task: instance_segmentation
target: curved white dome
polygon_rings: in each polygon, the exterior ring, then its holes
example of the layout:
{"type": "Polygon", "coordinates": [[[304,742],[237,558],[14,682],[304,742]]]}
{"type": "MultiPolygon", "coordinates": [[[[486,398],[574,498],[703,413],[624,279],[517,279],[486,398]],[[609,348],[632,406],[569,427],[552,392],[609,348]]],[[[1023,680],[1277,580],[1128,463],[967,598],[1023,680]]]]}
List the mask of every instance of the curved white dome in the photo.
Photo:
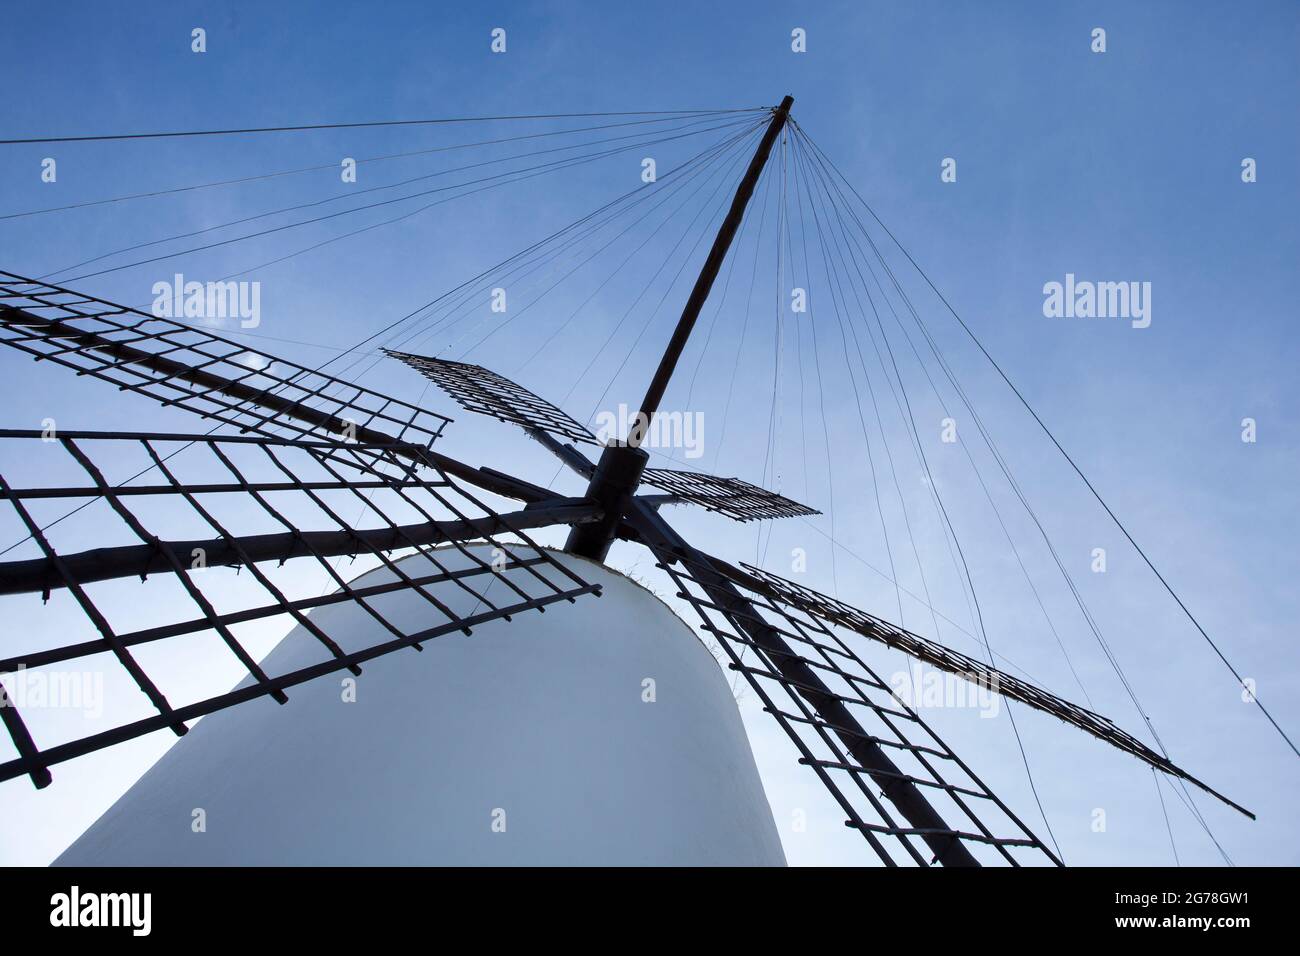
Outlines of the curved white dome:
{"type": "MultiPolygon", "coordinates": [[[[287,706],[262,698],[203,718],[56,861],[56,865],[397,864],[785,865],[782,849],[732,694],[717,662],[686,625],[655,596],[616,571],[580,558],[556,554],[604,593],[475,627],[471,636],[456,632],[366,663],[352,703],[343,699],[344,672],[291,688],[287,706]],[[654,680],[654,703],[643,700],[645,679],[654,680]],[[201,808],[207,832],[193,832],[192,823],[201,808]]],[[[348,602],[312,612],[348,651],[387,640],[391,635],[362,609],[348,602]]],[[[295,628],[262,662],[272,676],[324,659],[324,650],[303,628],[295,628]]],[[[404,590],[373,601],[397,626],[426,627],[442,621],[422,597],[404,590]]],[[[438,585],[436,595],[459,614],[473,613],[475,598],[455,585],[438,585]]],[[[407,574],[427,573],[428,560],[418,554],[401,562],[407,574]]],[[[456,549],[438,553],[445,566],[467,561],[456,549]]],[[[381,568],[358,579],[374,584],[393,575],[381,568]]]]}

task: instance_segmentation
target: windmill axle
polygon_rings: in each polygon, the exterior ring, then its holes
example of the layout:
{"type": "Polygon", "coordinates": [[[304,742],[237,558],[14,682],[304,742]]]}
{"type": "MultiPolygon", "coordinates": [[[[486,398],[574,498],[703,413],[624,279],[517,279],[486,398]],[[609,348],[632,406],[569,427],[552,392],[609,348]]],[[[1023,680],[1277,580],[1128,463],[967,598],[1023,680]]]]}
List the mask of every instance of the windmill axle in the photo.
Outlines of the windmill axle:
{"type": "Polygon", "coordinates": [[[643,449],[620,443],[608,444],[598,462],[587,491],[587,498],[604,512],[600,521],[573,526],[564,549],[570,553],[600,561],[606,557],[648,461],[648,455],[643,449]]]}

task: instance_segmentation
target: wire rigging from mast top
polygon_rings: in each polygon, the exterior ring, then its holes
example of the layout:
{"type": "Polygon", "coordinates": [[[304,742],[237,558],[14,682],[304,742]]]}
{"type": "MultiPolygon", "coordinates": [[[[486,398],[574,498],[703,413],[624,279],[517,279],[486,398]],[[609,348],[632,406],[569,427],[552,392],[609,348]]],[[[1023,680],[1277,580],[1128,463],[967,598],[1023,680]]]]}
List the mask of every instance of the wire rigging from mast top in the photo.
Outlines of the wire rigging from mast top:
{"type": "Polygon", "coordinates": [[[645,115],[689,115],[703,113],[734,113],[761,112],[765,107],[752,107],[717,110],[637,111],[505,115],[493,116],[374,121],[198,130],[88,135],[52,136],[0,139],[0,145],[40,144],[49,143],[117,141],[147,139],[201,137],[250,134],[389,127],[442,125],[501,121],[607,117],[645,115]]]}

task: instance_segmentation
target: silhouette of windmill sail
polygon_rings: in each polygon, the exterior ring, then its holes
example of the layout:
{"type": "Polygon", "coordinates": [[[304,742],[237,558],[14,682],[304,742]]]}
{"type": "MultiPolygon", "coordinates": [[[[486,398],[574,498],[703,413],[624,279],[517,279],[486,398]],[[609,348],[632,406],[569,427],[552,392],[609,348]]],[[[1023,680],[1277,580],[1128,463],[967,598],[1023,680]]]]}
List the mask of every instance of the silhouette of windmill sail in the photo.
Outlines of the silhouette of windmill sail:
{"type": "MultiPolygon", "coordinates": [[[[187,720],[266,695],[283,703],[293,685],[344,669],[358,673],[361,663],[454,631],[469,631],[478,624],[600,592],[526,537],[527,529],[597,519],[600,509],[434,453],[429,447],[449,420],[405,403],[170,320],[5,273],[0,284],[0,341],[36,357],[239,428],[242,435],[0,430],[8,462],[39,461],[39,471],[26,482],[0,475],[0,493],[42,556],[0,563],[0,594],[67,592],[98,633],[98,638],[0,659],[0,672],[12,672],[112,653],[157,711],[116,728],[41,749],[10,700],[0,710],[19,757],[0,764],[0,780],[27,774],[39,788],[51,783],[50,766],[164,727],[183,736],[187,720]],[[175,706],[139,663],[133,648],[154,642],[214,632],[255,680],[233,692],[175,706]],[[90,594],[93,583],[137,576],[143,581],[172,575],[198,616],[153,626],[122,629],[90,594]],[[260,621],[296,623],[315,636],[328,656],[318,664],[288,674],[266,675],[242,644],[236,632],[260,621]],[[105,503],[133,542],[71,551],[56,547],[34,508],[51,503],[105,503]],[[382,625],[387,641],[348,653],[306,614],[311,608],[353,602],[382,625]],[[267,562],[316,563],[340,589],[333,594],[290,597],[267,562]],[[399,587],[412,590],[428,602],[432,626],[410,631],[386,619],[375,599],[399,587]],[[397,581],[362,589],[352,588],[331,561],[360,555],[388,569],[397,581]],[[261,588],[261,604],[223,607],[219,569],[245,569],[261,588]],[[155,477],[149,484],[113,484],[99,462],[121,458],[126,449],[155,477]],[[431,588],[446,583],[476,595],[475,612],[467,618],[450,610],[431,588]],[[502,515],[482,502],[468,486],[529,502],[528,509],[502,515]],[[412,579],[388,555],[411,548],[431,562],[431,572],[412,579]],[[159,522],[205,528],[204,537],[165,539],[154,530],[159,522]],[[463,546],[472,539],[486,539],[501,557],[493,566],[463,546]],[[435,549],[451,545],[471,561],[450,570],[435,549]],[[209,501],[234,497],[244,504],[233,520],[209,501]],[[51,486],[41,475],[80,474],[78,484],[51,486]],[[66,453],[67,462],[50,462],[50,444],[66,453]],[[14,445],[39,447],[40,453],[16,454],[14,445]],[[339,512],[364,506],[358,521],[339,512]],[[527,573],[504,578],[499,572],[517,567],[527,573]]],[[[94,533],[109,539],[114,533],[101,526],[94,533]]]]}
{"type": "MultiPolygon", "coordinates": [[[[480,366],[385,349],[385,353],[416,369],[449,394],[462,408],[522,426],[531,435],[550,447],[545,435],[555,435],[590,444],[601,445],[597,437],[561,409],[519,385],[490,370],[480,366]]],[[[661,468],[645,468],[641,475],[641,482],[663,490],[670,496],[661,503],[693,503],[740,521],[819,514],[816,510],[737,478],[723,478],[693,472],[661,468]]],[[[582,473],[589,478],[594,466],[582,473]]],[[[572,465],[579,457],[567,459],[572,465]]]]}
{"type": "MultiPolygon", "coordinates": [[[[814,590],[748,564],[736,568],[709,555],[708,563],[746,591],[766,599],[766,608],[774,611],[779,604],[783,615],[794,609],[829,625],[838,626],[902,652],[919,661],[958,676],[974,684],[1051,715],[1172,776],[1184,779],[1252,819],[1254,815],[1115,725],[1113,721],[1007,673],[814,590]]],[[[804,620],[801,625],[808,628],[812,622],[804,620]]]]}

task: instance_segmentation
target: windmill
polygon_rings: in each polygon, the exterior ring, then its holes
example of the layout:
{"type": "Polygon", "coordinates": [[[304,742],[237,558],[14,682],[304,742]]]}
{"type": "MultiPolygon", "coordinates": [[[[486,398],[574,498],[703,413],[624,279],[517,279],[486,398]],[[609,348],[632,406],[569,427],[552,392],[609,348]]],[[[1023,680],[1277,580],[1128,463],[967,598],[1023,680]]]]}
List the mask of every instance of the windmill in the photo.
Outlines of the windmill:
{"type": "MultiPolygon", "coordinates": [[[[791,97],[773,109],[627,435],[606,443],[556,405],[487,368],[395,349],[388,356],[442,388],[463,409],[515,424],[588,484],[582,497],[565,497],[520,476],[466,464],[434,449],[450,420],[410,403],[219,335],[34,278],[0,272],[0,341],[32,357],[218,423],[207,433],[2,430],[0,441],[11,447],[43,442],[63,455],[57,468],[42,460],[42,475],[69,475],[65,483],[0,477],[0,495],[41,556],[0,563],[0,594],[52,597],[83,615],[96,636],[0,659],[1,674],[111,655],[148,702],[148,712],[112,729],[41,747],[11,700],[0,711],[17,756],[0,763],[0,781],[27,776],[38,789],[51,785],[53,766],[158,730],[184,737],[199,716],[195,742],[182,741],[64,856],[63,862],[120,862],[131,845],[143,855],[131,862],[208,860],[189,848],[171,851],[154,827],[160,806],[233,765],[236,779],[223,782],[231,814],[252,814],[294,786],[295,754],[337,744],[356,757],[379,746],[375,739],[321,739],[338,687],[320,679],[389,666],[391,700],[360,726],[409,738],[452,734],[475,742],[528,678],[561,681],[560,693],[584,694],[590,671],[549,671],[546,640],[565,655],[653,651],[658,633],[681,625],[602,564],[616,539],[646,548],[725,656],[881,862],[952,865],[1062,861],[869,666],[861,648],[881,644],[1075,726],[1159,771],[1248,812],[1105,718],[994,667],[756,566],[731,562],[690,544],[662,515],[667,506],[694,505],[739,522],[815,514],[799,502],[738,479],[650,466],[642,444],[738,230],[768,157],[789,121],[791,97]],[[235,690],[175,706],[139,661],[142,648],[201,636],[219,642],[248,672],[235,690]],[[54,544],[36,504],[90,502],[105,504],[120,523],[121,540],[69,551],[54,544]],[[98,586],[138,587],[162,583],[194,605],[189,617],[120,628],[94,597],[98,586]],[[422,663],[403,656],[445,646],[470,655],[440,664],[493,667],[491,688],[438,683],[456,706],[440,712],[433,694],[402,698],[422,663]],[[301,563],[324,569],[335,590],[318,596],[290,597],[279,575],[301,563]],[[258,627],[293,628],[281,646],[259,663],[241,636],[258,627]],[[111,484],[100,462],[109,456],[140,461],[150,484],[111,484]],[[528,531],[569,527],[562,553],[535,544],[528,531]],[[233,573],[252,598],[230,608],[216,594],[233,573]],[[626,623],[619,633],[595,633],[594,606],[626,623]],[[362,556],[372,570],[345,580],[336,559],[362,556]],[[484,495],[518,503],[500,511],[484,495]],[[493,647],[474,659],[476,641],[493,647]]],[[[703,848],[690,862],[783,862],[736,714],[719,716],[718,688],[678,646],[675,664],[689,698],[673,728],[635,742],[652,750],[657,784],[624,827],[628,841],[577,861],[654,862],[640,828],[660,839],[683,818],[658,805],[679,788],[691,792],[698,821],[679,840],[703,848]],[[704,744],[692,755],[681,742],[693,726],[704,744]]],[[[390,752],[368,764],[370,779],[281,808],[288,836],[254,827],[240,845],[247,854],[286,839],[291,862],[352,858],[323,853],[337,824],[350,845],[379,841],[379,862],[405,859],[391,819],[429,810],[428,793],[403,792],[404,786],[456,787],[428,776],[467,771],[474,754],[412,769],[390,752]]],[[[636,755],[608,740],[607,713],[547,713],[539,730],[577,811],[549,810],[552,833],[571,841],[611,797],[610,779],[632,773],[636,755]]],[[[555,842],[538,839],[508,861],[568,860],[555,842]]],[[[484,843],[439,844],[457,861],[470,861],[484,843]]],[[[506,775],[535,778],[540,769],[521,754],[506,775]]],[[[432,812],[455,801],[440,790],[432,812]]]]}

